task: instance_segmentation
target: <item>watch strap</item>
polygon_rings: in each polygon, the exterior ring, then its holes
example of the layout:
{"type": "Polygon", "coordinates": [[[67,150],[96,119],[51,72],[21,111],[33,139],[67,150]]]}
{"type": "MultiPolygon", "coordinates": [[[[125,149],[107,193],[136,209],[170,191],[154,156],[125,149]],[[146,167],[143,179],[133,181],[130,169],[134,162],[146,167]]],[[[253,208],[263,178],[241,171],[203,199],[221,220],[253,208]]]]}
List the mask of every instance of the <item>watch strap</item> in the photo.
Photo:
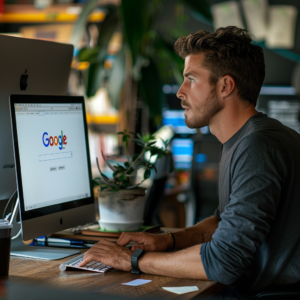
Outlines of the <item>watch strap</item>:
{"type": "Polygon", "coordinates": [[[136,249],[131,256],[131,261],[132,269],[131,273],[137,274],[141,274],[141,272],[138,266],[138,259],[144,254],[145,250],[140,249],[136,249]]]}

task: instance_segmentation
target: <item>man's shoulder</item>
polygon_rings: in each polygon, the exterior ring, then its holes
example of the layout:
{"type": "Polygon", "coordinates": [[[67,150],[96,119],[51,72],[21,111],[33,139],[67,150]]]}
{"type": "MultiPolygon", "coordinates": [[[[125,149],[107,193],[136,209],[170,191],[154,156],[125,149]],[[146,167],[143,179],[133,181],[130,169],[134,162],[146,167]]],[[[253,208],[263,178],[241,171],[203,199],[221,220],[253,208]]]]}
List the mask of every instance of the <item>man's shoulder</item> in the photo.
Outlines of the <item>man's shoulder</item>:
{"type": "Polygon", "coordinates": [[[261,114],[261,115],[254,118],[251,118],[249,126],[250,129],[244,133],[236,144],[237,150],[257,150],[277,148],[277,151],[288,149],[290,145],[291,146],[296,146],[294,142],[298,142],[300,148],[300,135],[294,130],[284,125],[276,119],[273,119],[261,114]]]}

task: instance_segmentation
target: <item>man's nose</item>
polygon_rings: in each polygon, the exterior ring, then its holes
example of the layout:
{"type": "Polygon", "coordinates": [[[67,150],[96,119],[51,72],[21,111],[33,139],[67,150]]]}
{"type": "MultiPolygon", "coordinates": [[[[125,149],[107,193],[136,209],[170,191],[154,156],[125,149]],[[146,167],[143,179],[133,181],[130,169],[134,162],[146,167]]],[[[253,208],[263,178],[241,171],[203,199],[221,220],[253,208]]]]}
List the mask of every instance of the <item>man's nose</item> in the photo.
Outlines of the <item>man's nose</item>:
{"type": "Polygon", "coordinates": [[[176,95],[178,98],[183,100],[184,98],[184,94],[182,92],[182,85],[181,85],[176,94],[176,95]]]}

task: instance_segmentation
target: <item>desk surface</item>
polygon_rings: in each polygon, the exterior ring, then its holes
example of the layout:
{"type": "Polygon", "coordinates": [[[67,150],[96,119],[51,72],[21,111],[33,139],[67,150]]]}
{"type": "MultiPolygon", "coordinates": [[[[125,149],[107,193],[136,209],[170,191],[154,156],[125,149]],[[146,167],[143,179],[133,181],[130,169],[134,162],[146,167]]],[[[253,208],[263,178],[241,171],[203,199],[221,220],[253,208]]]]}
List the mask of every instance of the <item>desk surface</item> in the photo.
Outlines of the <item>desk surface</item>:
{"type": "Polygon", "coordinates": [[[149,295],[155,298],[166,298],[171,299],[180,297],[180,299],[192,299],[205,291],[206,296],[212,295],[220,289],[220,285],[212,281],[206,281],[174,278],[161,276],[148,275],[144,274],[138,275],[116,270],[112,270],[103,274],[78,270],[61,272],[58,266],[63,262],[68,261],[71,257],[55,261],[47,261],[22,258],[11,256],[10,269],[8,281],[12,283],[17,282],[33,282],[41,285],[72,290],[95,292],[100,292],[111,295],[119,296],[123,296],[135,298],[149,295]],[[199,291],[181,295],[173,294],[162,289],[162,287],[173,287],[175,286],[197,286],[199,291]],[[139,278],[153,280],[149,283],[138,287],[134,287],[121,285],[121,283],[127,282],[139,278]]]}

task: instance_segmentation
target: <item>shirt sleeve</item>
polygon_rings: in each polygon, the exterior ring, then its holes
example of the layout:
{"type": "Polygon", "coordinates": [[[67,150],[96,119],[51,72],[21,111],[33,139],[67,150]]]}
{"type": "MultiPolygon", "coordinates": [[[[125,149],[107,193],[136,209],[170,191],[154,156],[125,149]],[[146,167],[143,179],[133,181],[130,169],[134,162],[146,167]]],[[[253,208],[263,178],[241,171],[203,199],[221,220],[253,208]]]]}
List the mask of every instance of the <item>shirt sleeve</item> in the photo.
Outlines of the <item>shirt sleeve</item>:
{"type": "Polygon", "coordinates": [[[251,136],[244,139],[239,145],[232,159],[231,168],[231,187],[230,200],[224,211],[221,215],[221,219],[211,241],[201,246],[201,257],[206,274],[209,279],[215,281],[228,285],[234,284],[243,274],[253,259],[256,250],[262,243],[269,231],[271,223],[275,218],[280,197],[281,189],[281,182],[280,169],[276,151],[272,145],[261,138],[255,138],[251,136]]]}
{"type": "Polygon", "coordinates": [[[215,217],[220,221],[221,219],[220,215],[219,208],[216,208],[216,210],[214,212],[215,217]]]}

